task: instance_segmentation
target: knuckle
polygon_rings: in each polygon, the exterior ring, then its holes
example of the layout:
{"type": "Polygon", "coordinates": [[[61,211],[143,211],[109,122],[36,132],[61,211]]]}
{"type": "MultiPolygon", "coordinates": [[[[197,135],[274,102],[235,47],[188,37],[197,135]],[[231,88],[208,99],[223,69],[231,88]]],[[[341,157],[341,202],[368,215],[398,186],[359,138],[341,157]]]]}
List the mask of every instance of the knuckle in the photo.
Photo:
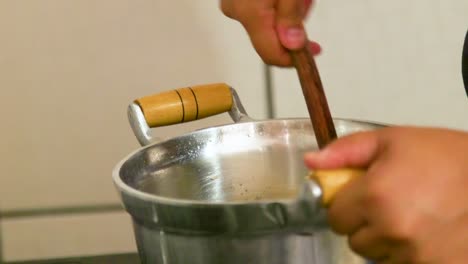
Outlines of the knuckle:
{"type": "Polygon", "coordinates": [[[298,26],[302,25],[302,18],[294,15],[292,14],[293,15],[288,15],[283,17],[279,17],[279,19],[278,23],[284,24],[288,26],[298,26]]]}
{"type": "Polygon", "coordinates": [[[283,27],[293,27],[302,28],[302,23],[301,19],[289,18],[283,18],[279,17],[277,21],[278,25],[282,26],[283,27]]]}
{"type": "Polygon", "coordinates": [[[236,5],[230,0],[221,0],[219,3],[219,5],[220,9],[224,15],[230,18],[235,19],[236,19],[236,5]]]}
{"type": "Polygon", "coordinates": [[[399,241],[403,241],[410,242],[414,234],[414,225],[410,222],[412,221],[408,221],[401,219],[403,220],[397,221],[393,221],[397,223],[392,224],[395,226],[389,231],[389,236],[394,239],[399,241]]]}
{"type": "Polygon", "coordinates": [[[414,236],[417,231],[417,223],[411,213],[403,207],[396,203],[393,193],[389,191],[390,188],[383,177],[374,177],[374,179],[369,179],[366,183],[363,200],[364,205],[374,217],[381,219],[379,228],[382,234],[387,238],[396,241],[407,242],[414,236]]]}
{"type": "Polygon", "coordinates": [[[394,215],[389,217],[386,228],[383,228],[382,231],[385,235],[385,236],[394,241],[401,244],[411,244],[415,235],[417,231],[417,226],[415,222],[409,217],[399,214],[401,215],[394,215]]]}
{"type": "Polygon", "coordinates": [[[219,1],[219,7],[223,14],[229,17],[231,16],[231,9],[229,7],[228,1],[224,0],[220,0],[222,1],[219,1]]]}
{"type": "Polygon", "coordinates": [[[299,21],[299,23],[302,19],[305,7],[303,0],[281,0],[280,4],[279,5],[279,10],[278,10],[280,17],[293,21],[299,21]]]}

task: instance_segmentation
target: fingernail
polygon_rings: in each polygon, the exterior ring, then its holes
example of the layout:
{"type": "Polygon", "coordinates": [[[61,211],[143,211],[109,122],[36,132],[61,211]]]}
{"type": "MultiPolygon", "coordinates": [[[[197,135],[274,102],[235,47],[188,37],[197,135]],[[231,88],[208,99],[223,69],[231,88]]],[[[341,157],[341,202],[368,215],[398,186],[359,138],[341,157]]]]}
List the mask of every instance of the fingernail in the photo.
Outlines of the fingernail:
{"type": "Polygon", "coordinates": [[[305,39],[305,34],[303,29],[302,28],[298,28],[292,27],[294,28],[289,28],[287,29],[286,34],[287,48],[294,49],[296,49],[302,47],[304,43],[305,39]]]}
{"type": "Polygon", "coordinates": [[[291,27],[287,28],[280,26],[279,25],[278,30],[280,40],[282,43],[282,45],[288,49],[296,49],[300,48],[304,45],[306,37],[303,28],[299,27],[291,27]]]}

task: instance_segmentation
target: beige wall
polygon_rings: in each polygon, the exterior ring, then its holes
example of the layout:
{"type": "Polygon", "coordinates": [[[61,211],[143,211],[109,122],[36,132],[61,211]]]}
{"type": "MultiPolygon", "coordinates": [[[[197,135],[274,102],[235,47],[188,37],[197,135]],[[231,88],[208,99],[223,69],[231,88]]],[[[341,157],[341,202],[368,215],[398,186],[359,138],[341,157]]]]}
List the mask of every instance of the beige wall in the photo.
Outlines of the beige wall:
{"type": "MultiPolygon", "coordinates": [[[[38,1],[0,1],[1,59],[0,69],[3,102],[0,106],[5,126],[0,140],[2,147],[2,160],[6,166],[6,174],[0,179],[1,209],[116,201],[114,189],[110,182],[110,171],[116,162],[137,146],[126,120],[126,106],[136,97],[186,85],[221,81],[229,83],[238,89],[252,115],[261,117],[264,113],[262,65],[250,47],[247,38],[236,24],[227,20],[218,12],[216,4],[211,2],[195,3],[191,1],[80,1],[42,0],[38,1]]],[[[162,135],[170,136],[177,131],[173,129],[162,135]]]]}
{"type": "MultiPolygon", "coordinates": [[[[323,45],[323,53],[317,60],[332,112],[334,116],[371,120],[395,124],[406,124],[442,126],[468,130],[468,99],[464,91],[461,73],[461,58],[463,43],[468,25],[468,1],[462,0],[441,1],[437,0],[410,0],[377,1],[359,0],[346,1],[334,0],[319,0],[308,20],[307,27],[310,38],[315,39],[323,45]]],[[[290,70],[274,69],[274,82],[276,96],[277,116],[307,116],[307,112],[295,72],[290,70]]]]}
{"type": "MultiPolygon", "coordinates": [[[[34,0],[26,1],[2,0],[0,4],[0,84],[2,123],[0,156],[2,171],[0,179],[0,210],[6,210],[119,203],[110,177],[113,166],[121,159],[138,146],[126,120],[126,107],[136,97],[182,86],[215,82],[227,82],[236,88],[251,116],[265,118],[263,65],[251,47],[247,36],[238,24],[225,18],[218,10],[217,1],[83,0],[34,0]]],[[[104,215],[58,218],[23,219],[19,222],[11,219],[3,223],[5,258],[10,259],[62,256],[71,254],[74,248],[77,254],[90,254],[134,249],[134,241],[126,239],[131,230],[125,215],[104,215]],[[112,235],[107,245],[103,245],[103,240],[91,239],[85,242],[80,234],[98,232],[101,226],[112,235]],[[64,239],[57,238],[63,233],[64,239]],[[78,219],[84,220],[81,226],[78,219]]],[[[208,121],[170,129],[160,129],[154,134],[167,137],[202,127],[230,121],[226,115],[208,121]]]]}

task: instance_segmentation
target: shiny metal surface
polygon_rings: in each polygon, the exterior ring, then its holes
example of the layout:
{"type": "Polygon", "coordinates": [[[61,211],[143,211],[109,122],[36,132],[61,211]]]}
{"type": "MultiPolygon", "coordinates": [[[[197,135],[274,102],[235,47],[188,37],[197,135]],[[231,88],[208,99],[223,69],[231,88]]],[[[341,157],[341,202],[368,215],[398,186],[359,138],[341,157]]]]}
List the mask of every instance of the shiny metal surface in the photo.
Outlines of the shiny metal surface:
{"type": "Polygon", "coordinates": [[[159,230],[152,229],[135,222],[134,227],[141,259],[143,263],[191,263],[200,264],[204,263],[215,264],[289,264],[360,264],[367,263],[348,249],[345,239],[337,237],[329,231],[325,230],[317,232],[313,235],[299,232],[274,232],[258,235],[253,234],[246,236],[235,236],[220,234],[196,236],[179,233],[169,233],[159,230]]]}
{"type": "MultiPolygon", "coordinates": [[[[127,211],[132,215],[139,253],[144,263],[195,264],[228,263],[267,263],[271,264],[290,263],[366,263],[350,251],[345,241],[327,230],[324,214],[317,201],[321,191],[313,183],[305,179],[307,171],[302,161],[304,152],[317,148],[312,128],[308,119],[276,120],[248,122],[205,129],[148,146],[133,153],[116,167],[113,177],[127,211]]],[[[338,135],[379,128],[377,124],[347,120],[334,120],[338,135]]]]}
{"type": "Polygon", "coordinates": [[[140,144],[144,146],[145,145],[151,144],[154,140],[151,135],[151,129],[148,125],[145,119],[143,112],[140,107],[135,103],[133,103],[128,106],[127,112],[128,118],[132,129],[136,137],[140,144]]]}
{"type": "Polygon", "coordinates": [[[468,32],[467,30],[465,37],[462,54],[462,76],[466,93],[468,97],[468,32]]]}

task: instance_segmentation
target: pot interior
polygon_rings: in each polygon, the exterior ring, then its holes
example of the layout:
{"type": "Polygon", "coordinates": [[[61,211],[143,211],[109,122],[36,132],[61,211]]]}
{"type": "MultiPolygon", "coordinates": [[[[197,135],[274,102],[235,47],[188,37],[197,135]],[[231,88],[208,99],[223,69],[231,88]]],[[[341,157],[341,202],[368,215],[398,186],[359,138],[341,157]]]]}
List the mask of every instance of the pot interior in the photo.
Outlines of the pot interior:
{"type": "MultiPolygon", "coordinates": [[[[297,196],[308,173],[303,163],[303,156],[306,151],[316,150],[317,146],[312,128],[308,119],[287,119],[240,123],[201,130],[149,146],[140,150],[130,157],[122,166],[120,170],[120,177],[124,183],[132,188],[155,196],[180,200],[220,203],[227,202],[251,202],[267,200],[291,199],[297,196]]],[[[339,136],[364,130],[374,129],[380,126],[369,123],[347,120],[335,120],[335,126],[339,136]]]]}

